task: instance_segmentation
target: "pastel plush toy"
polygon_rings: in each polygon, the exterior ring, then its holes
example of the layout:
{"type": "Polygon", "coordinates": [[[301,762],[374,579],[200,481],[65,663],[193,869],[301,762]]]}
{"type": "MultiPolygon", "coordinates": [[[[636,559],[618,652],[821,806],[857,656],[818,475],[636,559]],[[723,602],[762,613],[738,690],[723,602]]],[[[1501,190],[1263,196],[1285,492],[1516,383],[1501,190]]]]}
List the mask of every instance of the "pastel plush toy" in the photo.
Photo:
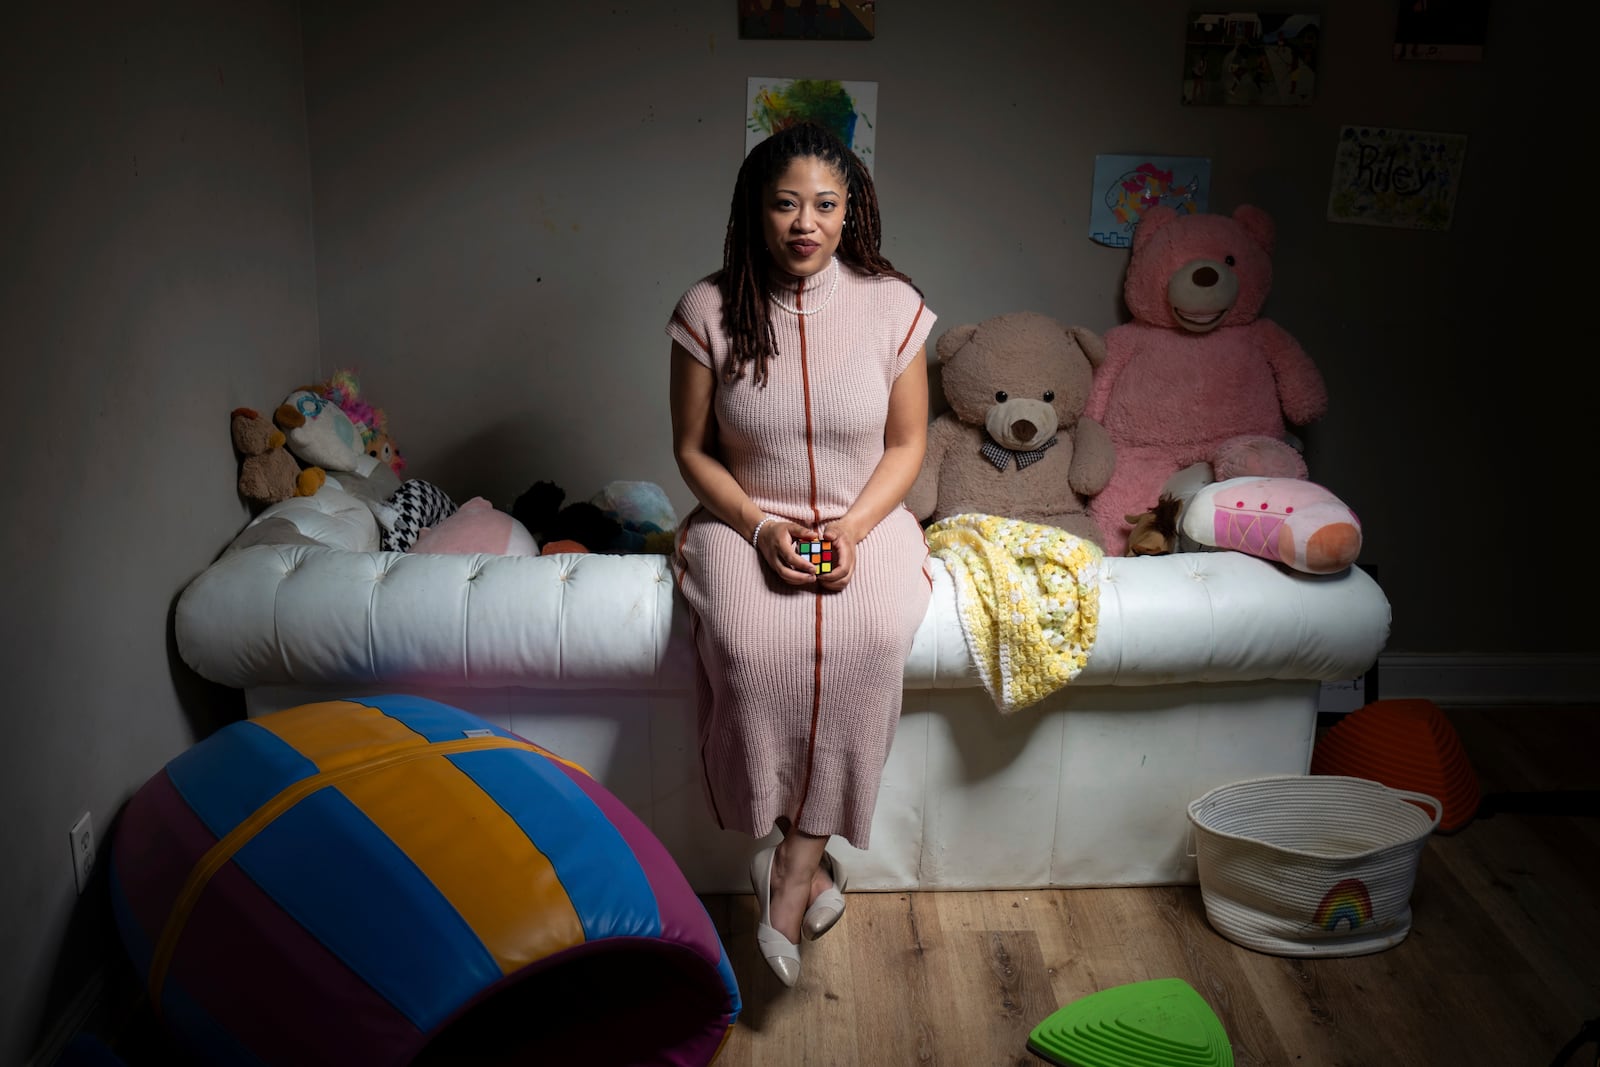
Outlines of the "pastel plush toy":
{"type": "MultiPolygon", "coordinates": [[[[1273,222],[1264,211],[1241,205],[1231,217],[1214,214],[1181,215],[1167,206],[1146,211],[1135,232],[1123,295],[1134,320],[1106,332],[1106,361],[1097,371],[1086,414],[1104,425],[1116,449],[1115,471],[1090,506],[1109,554],[1125,552],[1130,519],[1153,509],[1168,478],[1195,463],[1209,463],[1218,481],[1241,477],[1306,478],[1307,466],[1289,440],[1288,424],[1304,425],[1324,415],[1328,397],[1319,371],[1291,335],[1259,314],[1272,285],[1273,222]]],[[[1309,532],[1293,534],[1306,543],[1309,532]]]]}
{"type": "Polygon", "coordinates": [[[475,497],[462,504],[451,514],[433,526],[421,528],[416,539],[406,550],[411,553],[452,554],[537,555],[538,548],[528,530],[512,516],[495,509],[489,501],[481,497],[475,497]]]}
{"type": "Polygon", "coordinates": [[[350,419],[360,439],[362,448],[366,454],[386,465],[397,475],[404,471],[405,462],[388,431],[387,415],[382,408],[375,407],[363,397],[357,373],[351,369],[338,369],[327,380],[313,389],[318,395],[335,403],[350,419]]]}
{"type": "Polygon", "coordinates": [[[655,482],[618,480],[607,483],[588,501],[606,516],[620,524],[619,534],[611,545],[599,547],[599,551],[627,554],[632,553],[671,554],[677,523],[676,514],[665,492],[655,482]]]}
{"type": "Polygon", "coordinates": [[[932,420],[923,464],[905,502],[920,521],[937,520],[963,513],[983,513],[1053,526],[1099,544],[1101,533],[1087,512],[1084,498],[1099,493],[1111,475],[1115,457],[1111,441],[1098,423],[1084,416],[1094,370],[1106,357],[1101,338],[1084,328],[1065,326],[1042,314],[1017,311],[946,331],[936,345],[944,392],[951,409],[932,420]]]}
{"type": "Polygon", "coordinates": [[[238,487],[239,494],[253,504],[270,505],[298,496],[312,496],[325,483],[325,472],[318,467],[303,468],[285,448],[285,437],[272,423],[253,409],[241,407],[233,410],[230,416],[230,430],[232,442],[241,459],[238,487]]]}
{"type": "Polygon", "coordinates": [[[1234,550],[1264,558],[1307,573],[1326,574],[1341,571],[1356,561],[1362,542],[1360,521],[1353,511],[1326,488],[1309,480],[1247,476],[1217,482],[1209,464],[1201,463],[1182,469],[1167,480],[1153,510],[1126,517],[1133,527],[1128,539],[1127,555],[1165,554],[1176,551],[1234,550]]]}
{"type": "Polygon", "coordinates": [[[294,390],[274,412],[273,421],[285,435],[289,450],[304,463],[321,467],[329,471],[353,471],[366,477],[380,461],[366,454],[360,434],[351,420],[334,402],[318,394],[313,386],[294,390]]]}

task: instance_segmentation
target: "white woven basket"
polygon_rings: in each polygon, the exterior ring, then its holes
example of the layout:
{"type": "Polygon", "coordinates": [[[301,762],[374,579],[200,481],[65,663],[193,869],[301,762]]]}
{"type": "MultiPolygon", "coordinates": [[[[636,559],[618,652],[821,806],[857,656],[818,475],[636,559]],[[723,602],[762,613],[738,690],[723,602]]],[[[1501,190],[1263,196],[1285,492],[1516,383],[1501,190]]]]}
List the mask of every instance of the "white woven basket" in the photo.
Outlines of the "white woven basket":
{"type": "Polygon", "coordinates": [[[1441,815],[1441,803],[1427,794],[1398,790],[1362,778],[1314,775],[1255,778],[1218,786],[1189,804],[1188,814],[1194,830],[1199,881],[1208,919],[1217,931],[1234,942],[1265,953],[1289,956],[1348,956],[1380,951],[1399,943],[1410,932],[1410,898],[1422,849],[1441,815]]]}

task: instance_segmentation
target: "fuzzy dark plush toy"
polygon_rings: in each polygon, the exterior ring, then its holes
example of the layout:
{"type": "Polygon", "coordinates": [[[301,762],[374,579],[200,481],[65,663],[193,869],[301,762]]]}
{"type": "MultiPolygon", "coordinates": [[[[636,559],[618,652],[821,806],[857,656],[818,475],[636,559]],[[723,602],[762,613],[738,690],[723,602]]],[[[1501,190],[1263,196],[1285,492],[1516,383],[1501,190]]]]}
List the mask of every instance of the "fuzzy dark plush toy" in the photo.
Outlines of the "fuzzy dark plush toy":
{"type": "Polygon", "coordinates": [[[1164,492],[1160,496],[1154,509],[1138,514],[1130,514],[1124,517],[1132,528],[1128,536],[1126,556],[1171,554],[1177,550],[1182,501],[1164,492]]]}
{"type": "Polygon", "coordinates": [[[623,533],[623,527],[593,503],[577,502],[563,508],[566,492],[552,482],[538,481],[513,502],[510,514],[532,534],[544,553],[566,551],[603,552],[611,550],[623,533]]]}

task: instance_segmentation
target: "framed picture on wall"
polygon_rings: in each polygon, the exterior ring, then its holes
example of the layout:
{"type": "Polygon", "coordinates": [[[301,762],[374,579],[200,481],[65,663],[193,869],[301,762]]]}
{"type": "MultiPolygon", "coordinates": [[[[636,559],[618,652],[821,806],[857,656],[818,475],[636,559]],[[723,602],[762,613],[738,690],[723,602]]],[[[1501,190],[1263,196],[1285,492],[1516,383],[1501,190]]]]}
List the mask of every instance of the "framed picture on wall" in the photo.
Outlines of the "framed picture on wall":
{"type": "Polygon", "coordinates": [[[746,39],[872,40],[875,35],[875,0],[738,0],[739,37],[746,39]]]}
{"type": "Polygon", "coordinates": [[[1488,0],[1399,0],[1393,54],[1396,59],[1476,61],[1482,59],[1488,21],[1488,0]]]}
{"type": "Polygon", "coordinates": [[[797,121],[811,120],[830,129],[863,160],[870,173],[874,174],[877,82],[753,77],[747,80],[746,111],[746,152],[776,131],[797,121]]]}
{"type": "Polygon", "coordinates": [[[1182,102],[1186,105],[1308,106],[1314,94],[1320,38],[1320,16],[1316,14],[1281,14],[1233,11],[1225,13],[1190,13],[1185,38],[1182,102]]]}
{"type": "Polygon", "coordinates": [[[1210,179],[1210,160],[1201,156],[1130,155],[1096,155],[1089,227],[1089,237],[1097,243],[1118,248],[1130,247],[1134,231],[1144,212],[1158,205],[1170,206],[1181,213],[1199,213],[1207,210],[1210,179]]]}
{"type": "Polygon", "coordinates": [[[1465,135],[1378,127],[1346,125],[1341,131],[1336,152],[1327,211],[1329,221],[1367,225],[1443,231],[1449,229],[1465,156],[1467,139],[1465,135]]]}

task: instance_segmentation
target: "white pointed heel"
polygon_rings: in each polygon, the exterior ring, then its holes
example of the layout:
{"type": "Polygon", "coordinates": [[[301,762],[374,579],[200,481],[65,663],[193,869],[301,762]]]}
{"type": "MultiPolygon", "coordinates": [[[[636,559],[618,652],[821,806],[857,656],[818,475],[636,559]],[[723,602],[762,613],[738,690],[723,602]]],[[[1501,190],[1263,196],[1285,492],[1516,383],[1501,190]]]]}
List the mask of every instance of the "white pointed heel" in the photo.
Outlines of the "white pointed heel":
{"type": "Polygon", "coordinates": [[[790,941],[770,924],[771,875],[776,846],[758,850],[750,861],[750,879],[760,910],[757,937],[758,945],[768,965],[786,987],[794,987],[800,975],[801,965],[798,945],[790,941]]]}
{"type": "Polygon", "coordinates": [[[829,853],[824,851],[821,864],[831,878],[833,885],[819,894],[804,914],[802,926],[804,936],[812,940],[820,938],[832,928],[842,916],[845,909],[845,898],[843,894],[847,884],[848,877],[844,866],[829,853]]]}

